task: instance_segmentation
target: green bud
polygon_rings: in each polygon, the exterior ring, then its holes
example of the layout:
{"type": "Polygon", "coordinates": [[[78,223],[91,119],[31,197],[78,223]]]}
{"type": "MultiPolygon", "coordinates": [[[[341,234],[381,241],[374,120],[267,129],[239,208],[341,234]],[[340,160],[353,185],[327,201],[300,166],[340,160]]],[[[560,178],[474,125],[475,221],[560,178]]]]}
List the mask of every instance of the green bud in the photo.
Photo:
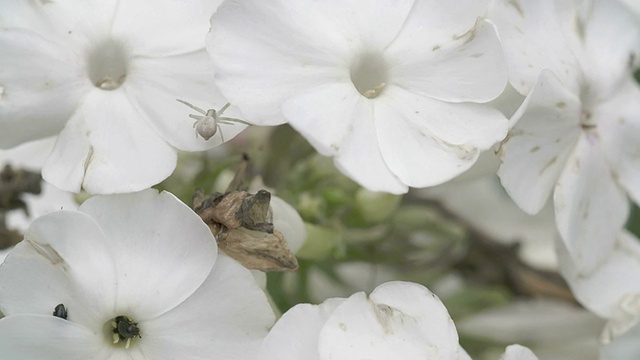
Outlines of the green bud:
{"type": "Polygon", "coordinates": [[[374,192],[360,188],[356,194],[356,206],[363,219],[364,220],[370,223],[378,223],[386,220],[398,209],[402,196],[379,192],[374,192]]]}
{"type": "Polygon", "coordinates": [[[300,250],[296,254],[297,257],[303,259],[311,259],[318,260],[332,257],[336,248],[340,240],[339,234],[326,227],[305,223],[305,227],[307,234],[307,239],[300,250]]]}

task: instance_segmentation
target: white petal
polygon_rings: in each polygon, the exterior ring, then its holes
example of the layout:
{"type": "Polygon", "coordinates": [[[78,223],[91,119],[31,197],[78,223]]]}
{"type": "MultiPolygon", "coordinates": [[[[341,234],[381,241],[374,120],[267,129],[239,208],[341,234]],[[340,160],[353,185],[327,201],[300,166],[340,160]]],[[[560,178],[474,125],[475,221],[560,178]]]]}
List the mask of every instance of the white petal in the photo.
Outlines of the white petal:
{"type": "Polygon", "coordinates": [[[367,298],[364,293],[358,293],[350,297],[332,313],[321,331],[318,345],[321,359],[404,359],[408,360],[429,359],[453,359],[458,357],[459,346],[456,329],[445,307],[437,297],[424,287],[415,283],[391,282],[380,286],[367,298]]]}
{"type": "Polygon", "coordinates": [[[501,356],[500,360],[539,360],[532,351],[526,347],[516,344],[514,345],[507,346],[505,353],[501,356]]]}
{"type": "Polygon", "coordinates": [[[7,314],[26,313],[51,315],[55,307],[62,302],[68,309],[70,320],[81,323],[92,329],[101,328],[107,316],[113,312],[116,290],[115,265],[104,235],[95,221],[83,213],[67,211],[58,211],[43,216],[35,220],[25,234],[25,240],[17,245],[7,258],[0,268],[0,281],[3,285],[0,289],[2,301],[2,313],[7,314]]]}
{"type": "Polygon", "coordinates": [[[295,254],[302,246],[307,236],[306,230],[302,218],[294,208],[282,199],[276,196],[272,196],[271,199],[270,204],[273,214],[273,223],[275,228],[283,234],[287,242],[289,249],[295,254]]]}
{"type": "Polygon", "coordinates": [[[593,84],[598,84],[597,93],[608,94],[619,90],[620,82],[631,80],[629,75],[640,58],[640,23],[636,15],[632,13],[617,1],[606,1],[598,0],[592,2],[587,19],[585,19],[584,39],[585,55],[581,59],[585,64],[585,68],[590,70],[585,72],[586,78],[593,84]]]}
{"type": "Polygon", "coordinates": [[[615,239],[623,228],[629,212],[629,204],[625,194],[616,183],[602,153],[600,141],[595,133],[588,132],[580,136],[579,140],[565,167],[560,176],[554,192],[554,201],[557,227],[573,261],[577,267],[579,273],[585,275],[594,270],[603,262],[613,249],[615,239]]]}
{"type": "Polygon", "coordinates": [[[623,2],[630,10],[634,11],[636,15],[640,16],[640,2],[639,2],[636,0],[622,0],[622,4],[623,2]]]}
{"type": "MultiPolygon", "coordinates": [[[[391,68],[389,76],[390,82],[412,92],[446,101],[457,102],[467,101],[486,102],[495,99],[504,89],[507,83],[507,69],[501,46],[493,25],[486,21],[479,21],[477,25],[463,37],[451,39],[440,39],[444,42],[433,45],[429,44],[427,39],[410,37],[406,34],[401,34],[397,42],[393,43],[387,51],[391,68]],[[420,44],[420,50],[416,50],[416,43],[420,44]]],[[[433,24],[428,27],[422,25],[428,20],[420,18],[420,28],[431,33],[433,24]]],[[[421,11],[433,13],[429,8],[421,11]]],[[[427,37],[431,34],[420,34],[427,37]]]]}
{"type": "Polygon", "coordinates": [[[503,143],[498,153],[503,163],[498,172],[501,182],[513,200],[527,213],[535,214],[544,206],[563,168],[579,134],[579,116],[581,109],[581,104],[575,95],[568,91],[551,72],[545,71],[512,120],[517,122],[503,143]]]}
{"type": "Polygon", "coordinates": [[[636,203],[640,203],[640,155],[640,109],[640,87],[630,78],[624,85],[619,87],[619,92],[608,101],[597,106],[592,113],[593,118],[597,120],[598,132],[601,136],[603,149],[616,179],[625,189],[636,203]]]}
{"type": "Polygon", "coordinates": [[[0,33],[0,47],[2,51],[0,58],[0,126],[3,130],[0,134],[0,148],[7,148],[15,146],[23,142],[51,136],[59,132],[73,112],[75,105],[79,100],[86,85],[82,81],[84,74],[78,58],[70,55],[67,47],[44,39],[34,33],[23,30],[5,30],[0,33]]]}
{"type": "MultiPolygon", "coordinates": [[[[213,74],[213,69],[206,51],[202,50],[193,53],[159,59],[151,58],[137,58],[132,61],[130,75],[127,79],[125,91],[140,114],[149,126],[153,127],[162,138],[173,146],[182,150],[193,151],[199,151],[209,149],[222,143],[222,139],[218,133],[208,141],[197,135],[193,125],[195,121],[187,116],[190,114],[201,115],[175,99],[183,100],[201,108],[218,110],[228,103],[214,83],[213,74]]],[[[247,127],[243,124],[235,123],[231,125],[221,124],[222,132],[225,141],[231,140],[241,131],[247,127]]],[[[232,106],[224,112],[222,116],[244,119],[242,115],[232,106]]]]}
{"type": "Polygon", "coordinates": [[[382,191],[396,194],[405,193],[408,189],[390,170],[381,153],[379,137],[376,132],[373,105],[368,99],[360,98],[354,111],[349,114],[350,118],[348,121],[352,124],[342,143],[334,160],[339,170],[364,187],[372,191],[382,191]]]}
{"type": "Polygon", "coordinates": [[[461,347],[459,348],[459,352],[457,360],[472,360],[472,359],[468,353],[461,347]]]}
{"type": "Polygon", "coordinates": [[[497,27],[509,68],[509,79],[514,88],[524,95],[530,92],[536,83],[538,77],[542,70],[549,69],[558,77],[561,84],[575,93],[579,90],[579,81],[581,77],[581,69],[574,52],[578,45],[578,37],[574,28],[576,16],[572,1],[538,0],[522,0],[516,1],[498,0],[493,2],[492,9],[489,13],[489,18],[497,27]]]}
{"type": "Polygon", "coordinates": [[[302,304],[298,304],[287,311],[277,322],[270,331],[263,341],[259,355],[256,359],[273,360],[320,360],[318,345],[318,340],[320,332],[325,322],[338,306],[344,302],[344,299],[329,299],[320,305],[302,304]]]}
{"type": "Polygon", "coordinates": [[[3,11],[0,15],[0,21],[6,28],[10,28],[30,31],[49,41],[58,43],[61,47],[71,46],[66,48],[84,57],[84,50],[99,40],[103,40],[109,33],[113,16],[119,2],[115,0],[70,2],[66,1],[61,2],[53,1],[32,1],[26,2],[19,0],[3,0],[3,11]]]}
{"type": "MultiPolygon", "coordinates": [[[[505,137],[507,133],[507,119],[497,110],[481,105],[471,103],[453,104],[414,94],[400,87],[390,86],[384,94],[376,104],[376,111],[379,111],[378,104],[392,108],[388,111],[398,112],[405,122],[424,129],[445,143],[451,145],[468,145],[483,150],[488,149],[505,137]]],[[[384,120],[388,122],[395,122],[398,127],[399,119],[394,117],[393,121],[388,118],[384,120]]],[[[383,138],[382,132],[379,137],[383,138]]],[[[378,119],[384,117],[379,115],[378,119]]]]}
{"type": "Polygon", "coordinates": [[[518,343],[545,344],[544,348],[560,347],[586,339],[593,339],[593,350],[597,349],[597,338],[602,329],[603,321],[595,315],[587,310],[576,306],[572,303],[539,299],[533,300],[518,300],[503,306],[494,307],[472,315],[456,322],[459,333],[467,336],[489,340],[498,343],[518,343]]]}
{"type": "Polygon", "coordinates": [[[67,321],[53,316],[29,315],[24,314],[5,317],[0,320],[0,348],[4,359],[36,360],[49,359],[82,360],[92,359],[103,360],[108,358],[112,348],[106,345],[101,331],[92,331],[71,321],[67,321]]]}
{"type": "Polygon", "coordinates": [[[394,86],[387,89],[388,93],[376,103],[376,117],[383,156],[391,170],[404,182],[411,186],[420,187],[434,185],[448,180],[468,169],[477,159],[480,150],[485,150],[503,138],[507,131],[507,122],[503,115],[496,110],[476,104],[451,104],[413,94],[394,86]]]}
{"type": "Polygon", "coordinates": [[[178,358],[201,359],[211,359],[212,355],[216,358],[230,360],[244,360],[252,357],[275,319],[272,309],[263,291],[258,287],[249,271],[227,256],[220,254],[209,276],[195,293],[177,307],[155,319],[143,322],[145,333],[139,344],[148,358],[169,360],[178,358]]]}
{"type": "Polygon", "coordinates": [[[129,0],[119,3],[113,22],[111,36],[125,39],[134,56],[156,57],[183,54],[204,49],[204,36],[209,29],[209,19],[222,0],[198,0],[186,2],[169,0],[162,0],[151,3],[144,0],[129,0]]]}
{"type": "Polygon", "coordinates": [[[391,170],[402,182],[414,187],[432,186],[447,181],[465,171],[477,160],[480,149],[487,148],[504,137],[507,131],[507,120],[496,110],[472,104],[450,104],[414,95],[394,86],[387,89],[384,97],[375,102],[375,112],[378,136],[383,157],[391,170]]]}
{"type": "Polygon", "coordinates": [[[99,194],[137,191],[158,183],[168,177],[174,169],[177,159],[176,152],[149,127],[144,123],[123,91],[104,91],[96,89],[87,94],[79,109],[59,137],[53,152],[43,171],[46,180],[63,189],[73,191],[78,189],[65,186],[65,180],[70,179],[76,180],[80,172],[84,171],[83,187],[90,193],[99,194]]]}
{"type": "Polygon", "coordinates": [[[459,38],[474,27],[478,18],[486,15],[490,0],[459,0],[454,3],[435,0],[417,0],[414,5],[400,33],[388,49],[400,56],[410,58],[414,57],[422,50],[430,52],[435,45],[441,46],[449,42],[454,38],[459,38]]]}
{"type": "Polygon", "coordinates": [[[260,0],[243,0],[224,2],[211,19],[211,30],[207,37],[207,47],[215,66],[217,84],[230,102],[238,106],[252,123],[264,125],[275,125],[285,122],[280,112],[280,103],[301,91],[323,84],[339,81],[350,82],[349,73],[350,45],[336,26],[331,14],[322,6],[332,7],[325,2],[297,1],[293,2],[281,0],[265,2],[260,0]]]}
{"type": "Polygon", "coordinates": [[[21,198],[27,204],[28,214],[18,211],[12,211],[6,214],[6,222],[9,228],[24,231],[28,228],[29,225],[35,218],[53,211],[62,210],[77,210],[78,204],[74,198],[74,194],[62,191],[48,183],[44,182],[41,184],[42,188],[41,193],[37,195],[31,194],[23,194],[21,198]]]}
{"type": "Polygon", "coordinates": [[[591,274],[587,275],[580,274],[580,269],[573,263],[571,255],[563,243],[558,243],[558,255],[560,262],[560,271],[570,286],[573,293],[583,306],[598,315],[607,318],[613,316],[622,298],[628,294],[640,294],[640,284],[637,280],[640,276],[640,246],[637,238],[624,230],[617,236],[615,248],[605,262],[591,274]]]}
{"type": "Polygon", "coordinates": [[[55,136],[38,140],[24,143],[9,150],[0,150],[0,165],[3,166],[6,164],[35,171],[40,171],[47,157],[52,150],[56,140],[55,136]]]}
{"type": "Polygon", "coordinates": [[[137,321],[157,316],[171,309],[185,300],[198,288],[207,277],[216,259],[217,247],[214,239],[209,229],[191,209],[169,193],[151,189],[140,192],[129,194],[93,197],[82,204],[79,210],[92,216],[102,228],[108,240],[106,244],[115,258],[118,283],[116,310],[120,312],[135,314],[137,321]]]}
{"type": "Polygon", "coordinates": [[[84,117],[81,111],[76,111],[57,138],[54,147],[42,168],[42,175],[44,180],[65,191],[76,193],[80,192],[87,164],[90,158],[92,145],[87,135],[89,131],[84,120],[84,117]]]}
{"type": "Polygon", "coordinates": [[[640,353],[640,342],[637,341],[640,336],[640,325],[637,325],[627,333],[615,339],[609,344],[600,348],[600,360],[609,360],[632,359],[637,358],[640,353]]]}
{"type": "Polygon", "coordinates": [[[356,112],[363,101],[361,96],[351,84],[345,83],[330,83],[307,90],[298,96],[293,97],[282,104],[282,112],[289,121],[290,125],[303,135],[319,153],[328,156],[338,154],[343,143],[355,120],[356,112]]]}

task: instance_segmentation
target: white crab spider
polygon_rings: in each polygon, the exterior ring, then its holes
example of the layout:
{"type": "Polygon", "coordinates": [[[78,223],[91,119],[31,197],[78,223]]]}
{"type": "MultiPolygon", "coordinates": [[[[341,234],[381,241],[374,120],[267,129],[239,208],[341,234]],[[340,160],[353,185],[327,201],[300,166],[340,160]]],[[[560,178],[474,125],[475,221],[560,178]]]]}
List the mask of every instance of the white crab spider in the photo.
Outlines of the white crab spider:
{"type": "Polygon", "coordinates": [[[206,111],[185,101],[177,99],[178,102],[184,104],[203,115],[199,115],[189,114],[189,117],[196,120],[193,125],[196,130],[196,136],[199,135],[206,140],[210,139],[212,137],[219,131],[222,142],[225,142],[220,124],[232,125],[234,123],[239,123],[247,125],[251,125],[249,122],[235,118],[221,116],[226,109],[231,105],[227,103],[219,110],[210,109],[206,111]]]}

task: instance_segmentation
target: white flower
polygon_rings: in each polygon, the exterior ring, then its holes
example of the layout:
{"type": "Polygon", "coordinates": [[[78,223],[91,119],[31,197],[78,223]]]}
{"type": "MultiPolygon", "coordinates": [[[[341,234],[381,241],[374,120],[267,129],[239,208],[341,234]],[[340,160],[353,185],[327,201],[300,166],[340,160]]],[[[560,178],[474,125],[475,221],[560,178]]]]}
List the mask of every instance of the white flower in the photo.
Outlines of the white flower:
{"type": "MultiPolygon", "coordinates": [[[[418,284],[405,282],[390,282],[378,286],[368,297],[362,292],[357,293],[346,299],[335,298],[327,300],[322,305],[298,304],[282,316],[264,340],[258,359],[265,360],[380,360],[397,359],[410,360],[441,359],[445,360],[470,359],[467,353],[460,347],[455,326],[442,302],[426,288],[418,284]]],[[[519,356],[526,353],[515,349],[505,359],[535,359],[535,357],[519,356]]]]}
{"type": "MultiPolygon", "coordinates": [[[[208,20],[220,1],[196,1],[184,2],[165,0],[151,2],[142,0],[32,1],[2,0],[0,16],[0,116],[0,148],[9,148],[28,141],[58,134],[57,142],[43,169],[44,179],[64,190],[78,192],[82,186],[90,193],[115,193],[141,190],[157,183],[169,176],[176,166],[176,149],[195,151],[210,148],[221,142],[219,135],[207,142],[198,136],[188,115],[193,111],[175,100],[180,98],[200,106],[220,109],[226,102],[213,83],[212,65],[205,50],[203,37],[208,28],[208,20]]],[[[222,125],[225,139],[231,139],[245,125],[222,125]]],[[[237,117],[232,107],[224,115],[237,117]]]]}
{"type": "Polygon", "coordinates": [[[458,0],[455,6],[436,0],[369,0],[291,1],[231,0],[223,3],[211,20],[212,27],[207,39],[207,47],[215,65],[217,83],[223,92],[252,122],[262,125],[275,125],[287,122],[303,135],[322,155],[334,157],[336,165],[342,172],[370,190],[403,193],[411,186],[422,187],[442,183],[465,171],[476,161],[479,153],[503,138],[507,130],[507,121],[497,110],[481,105],[497,97],[505,87],[507,74],[499,42],[492,24],[481,18],[487,10],[489,0],[458,0]]]}
{"type": "Polygon", "coordinates": [[[498,162],[493,155],[490,163],[483,153],[478,162],[467,173],[451,182],[415,192],[420,196],[438,200],[447,209],[476,229],[498,241],[509,244],[519,243],[518,252],[520,257],[527,263],[536,267],[551,270],[557,270],[557,260],[555,252],[555,242],[557,235],[552,206],[546,206],[537,214],[533,216],[524,212],[511,200],[502,187],[495,173],[498,166],[494,166],[493,161],[498,162]],[[475,177],[468,177],[473,173],[478,173],[475,177]]]}
{"type": "MultiPolygon", "coordinates": [[[[9,229],[24,232],[35,218],[55,210],[76,210],[78,206],[73,194],[68,192],[63,191],[46,182],[41,181],[41,194],[33,194],[25,193],[20,197],[25,203],[27,207],[28,213],[18,210],[9,212],[6,217],[7,225],[9,229]]],[[[27,143],[25,143],[9,150],[0,150],[0,171],[6,164],[15,169],[24,169],[29,171],[40,172],[47,156],[53,147],[56,138],[49,138],[27,143]]]]}
{"type": "Polygon", "coordinates": [[[529,349],[523,346],[516,344],[507,347],[505,353],[501,356],[500,360],[538,360],[534,353],[529,349]]]}
{"type": "Polygon", "coordinates": [[[81,205],[80,212],[63,211],[50,213],[36,220],[26,233],[24,241],[17,245],[0,267],[0,309],[7,317],[0,320],[0,351],[5,359],[205,359],[218,358],[244,360],[251,355],[275,318],[264,293],[258,288],[249,271],[222,254],[218,255],[215,241],[209,229],[192,210],[168,193],[147,190],[139,193],[92,198],[81,205]],[[67,319],[51,315],[60,303],[67,311],[67,319]]]}
{"type": "Polygon", "coordinates": [[[599,316],[609,320],[604,329],[601,338],[604,343],[608,343],[637,325],[640,320],[640,269],[640,240],[629,232],[623,231],[616,239],[613,250],[605,260],[598,268],[588,275],[581,274],[578,267],[574,263],[564,243],[558,243],[558,250],[561,273],[567,281],[577,299],[588,309],[599,316]]]}
{"type": "Polygon", "coordinates": [[[615,1],[593,0],[523,0],[515,1],[497,0],[489,16],[497,25],[510,68],[510,81],[514,88],[528,97],[514,116],[515,126],[507,137],[499,153],[503,162],[498,174],[508,193],[521,208],[529,213],[536,213],[541,209],[552,191],[558,230],[579,273],[587,275],[603,262],[612,250],[615,240],[625,223],[629,209],[626,193],[636,202],[640,202],[640,141],[640,88],[631,75],[640,60],[640,27],[632,14],[615,1]]]}
{"type": "Polygon", "coordinates": [[[467,337],[471,336],[480,340],[486,340],[496,343],[526,343],[530,345],[538,356],[544,359],[584,360],[596,360],[599,345],[598,336],[604,322],[590,312],[571,303],[560,302],[541,299],[534,300],[518,300],[504,306],[494,307],[460,320],[456,324],[460,334],[467,337]]]}

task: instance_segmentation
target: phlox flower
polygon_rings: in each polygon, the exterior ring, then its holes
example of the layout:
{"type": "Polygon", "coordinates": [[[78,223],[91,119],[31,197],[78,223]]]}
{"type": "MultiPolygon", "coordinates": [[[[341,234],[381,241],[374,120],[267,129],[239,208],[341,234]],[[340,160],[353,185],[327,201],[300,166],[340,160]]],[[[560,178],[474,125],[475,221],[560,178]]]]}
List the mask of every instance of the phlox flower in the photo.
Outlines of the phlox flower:
{"type": "MultiPolygon", "coordinates": [[[[322,305],[298,304],[292,308],[279,319],[265,339],[257,359],[273,360],[385,360],[390,359],[419,360],[456,360],[470,359],[468,354],[460,347],[456,329],[446,309],[440,300],[426,288],[418,284],[405,282],[389,282],[379,286],[368,296],[361,292],[357,293],[346,299],[340,298],[327,299],[322,305]]],[[[528,349],[516,345],[509,348],[502,359],[509,360],[533,360],[538,359],[528,349]]]]}
{"type": "MultiPolygon", "coordinates": [[[[608,320],[600,337],[603,343],[607,344],[627,333],[633,328],[637,328],[634,333],[640,332],[640,284],[638,280],[640,276],[640,240],[632,234],[623,230],[616,239],[613,249],[603,263],[594,271],[587,275],[581,274],[579,270],[571,260],[566,247],[563,243],[558,243],[558,252],[560,260],[560,270],[570,287],[577,300],[586,308],[601,317],[608,320]]],[[[624,357],[625,358],[636,358],[640,353],[640,347],[634,356],[624,357]]]]}
{"type": "Polygon", "coordinates": [[[537,356],[543,359],[572,360],[596,360],[599,346],[598,335],[602,329],[603,321],[591,312],[572,303],[539,298],[541,299],[517,300],[508,304],[492,307],[463,318],[455,323],[459,333],[466,337],[471,337],[495,343],[528,343],[537,356]]]}
{"type": "MultiPolygon", "coordinates": [[[[1,0],[0,5],[0,122],[0,148],[10,148],[27,141],[58,135],[56,144],[43,167],[43,178],[60,189],[77,192],[83,187],[90,193],[115,193],[141,190],[157,183],[169,176],[176,166],[176,149],[195,151],[211,148],[221,142],[221,137],[216,135],[208,141],[196,135],[192,119],[188,117],[192,110],[177,102],[177,97],[202,107],[220,109],[226,102],[214,85],[212,66],[204,48],[204,36],[208,29],[208,20],[220,1],[205,1],[83,0],[61,1],[35,0],[1,0]]],[[[245,125],[222,125],[225,141],[234,137],[245,125]]],[[[238,117],[231,108],[225,112],[225,116],[238,117]]]]}
{"type": "Polygon", "coordinates": [[[496,0],[488,17],[496,23],[509,65],[510,82],[516,90],[527,97],[512,119],[515,124],[498,152],[503,162],[498,172],[502,183],[513,200],[527,213],[538,213],[552,192],[556,224],[569,256],[579,274],[586,276],[602,264],[612,251],[617,237],[624,226],[629,210],[627,195],[636,203],[640,202],[640,104],[640,88],[631,75],[640,63],[640,26],[635,15],[615,0],[518,0],[514,1],[496,0]]]}
{"type": "MultiPolygon", "coordinates": [[[[35,218],[55,210],[76,210],[78,206],[73,194],[68,192],[63,191],[44,181],[41,181],[41,194],[35,194],[25,193],[20,197],[26,206],[26,212],[19,209],[7,212],[5,220],[9,229],[24,232],[35,218]]],[[[0,170],[6,165],[10,166],[14,169],[22,169],[34,172],[40,172],[47,156],[50,152],[55,142],[55,138],[47,138],[42,140],[26,143],[8,150],[0,150],[0,170]]]]}
{"type": "Polygon", "coordinates": [[[52,212],[35,220],[25,234],[25,239],[14,248],[0,268],[0,311],[7,316],[0,320],[0,349],[3,359],[155,359],[247,359],[260,343],[275,318],[263,290],[258,287],[249,271],[233,260],[217,252],[216,243],[209,229],[193,211],[169,193],[147,190],[139,193],[95,197],[84,202],[77,211],[52,212]]]}
{"type": "Polygon", "coordinates": [[[368,0],[292,1],[230,0],[224,2],[211,19],[211,30],[207,38],[207,48],[214,62],[217,83],[224,95],[243,112],[250,121],[259,125],[277,125],[287,122],[305,137],[322,155],[334,157],[335,164],[342,172],[369,190],[403,193],[410,187],[425,187],[445,182],[466,170],[475,162],[479,153],[505,137],[508,122],[500,112],[482,104],[497,97],[505,87],[507,74],[502,52],[493,25],[483,19],[490,0],[461,0],[452,5],[446,2],[431,0],[368,0]]]}

